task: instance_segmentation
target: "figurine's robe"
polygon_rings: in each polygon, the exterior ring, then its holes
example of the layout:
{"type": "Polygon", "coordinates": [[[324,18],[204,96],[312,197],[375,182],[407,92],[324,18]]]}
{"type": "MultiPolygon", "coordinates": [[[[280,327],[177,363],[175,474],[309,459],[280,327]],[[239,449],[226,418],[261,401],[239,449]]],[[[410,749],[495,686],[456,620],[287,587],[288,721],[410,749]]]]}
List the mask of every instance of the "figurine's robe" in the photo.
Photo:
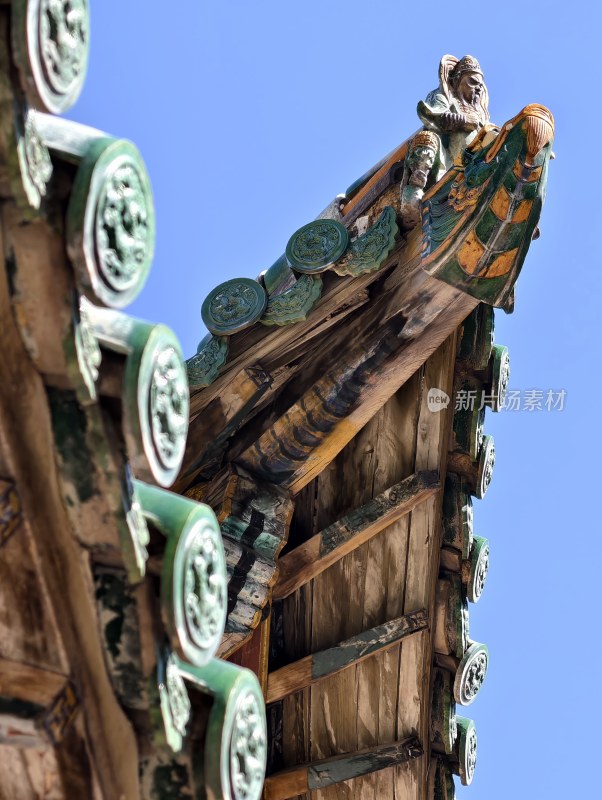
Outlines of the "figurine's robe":
{"type": "MultiPolygon", "coordinates": [[[[450,100],[439,87],[427,95],[426,100],[418,103],[417,112],[419,117],[427,129],[435,131],[440,136],[443,153],[443,172],[447,171],[460,156],[465,148],[476,136],[478,130],[468,130],[446,131],[441,118],[446,113],[451,113],[467,115],[466,109],[460,107],[457,100],[453,96],[450,100]]],[[[481,114],[475,109],[471,114],[481,118],[481,114]]],[[[481,119],[478,127],[482,127],[483,122],[481,119]]]]}

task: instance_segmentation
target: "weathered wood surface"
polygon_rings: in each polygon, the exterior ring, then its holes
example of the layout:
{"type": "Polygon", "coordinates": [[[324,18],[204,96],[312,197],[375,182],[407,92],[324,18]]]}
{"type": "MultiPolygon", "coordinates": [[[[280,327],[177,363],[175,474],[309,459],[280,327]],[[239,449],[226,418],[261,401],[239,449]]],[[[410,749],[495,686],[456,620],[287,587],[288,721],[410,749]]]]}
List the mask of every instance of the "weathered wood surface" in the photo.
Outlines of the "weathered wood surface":
{"type": "MultiPolygon", "coordinates": [[[[413,231],[405,243],[398,246],[377,275],[350,279],[327,275],[322,301],[308,321],[271,332],[251,330],[230,337],[230,355],[222,375],[210,386],[194,394],[191,399],[191,436],[200,439],[218,436],[230,423],[227,401],[222,405],[220,398],[233,393],[244,369],[259,364],[275,383],[260,399],[258,408],[251,409],[226,457],[261,475],[266,471],[256,469],[259,452],[251,453],[260,432],[264,434],[257,444],[260,451],[267,446],[269,460],[282,449],[278,445],[300,421],[309,424],[300,444],[292,438],[290,451],[302,461],[301,472],[312,468],[311,474],[283,479],[295,493],[319,472],[454,329],[475,305],[475,301],[438,282],[428,282],[419,266],[420,237],[413,231]],[[221,427],[209,429],[202,413],[209,406],[217,409],[221,427]],[[315,431],[305,417],[324,414],[323,405],[315,391],[327,398],[326,418],[315,431]],[[332,413],[334,405],[347,404],[349,414],[344,421],[332,413]],[[291,399],[300,398],[305,408],[297,410],[291,399]],[[373,298],[368,308],[362,308],[371,293],[373,298]],[[379,292],[370,291],[375,280],[379,292]]],[[[180,491],[199,477],[198,469],[177,483],[180,491]]],[[[275,465],[274,474],[290,471],[290,464],[275,465]]],[[[188,458],[195,462],[195,452],[191,451],[188,458]]]]}
{"type": "Polygon", "coordinates": [[[458,658],[462,657],[468,645],[468,610],[465,595],[460,576],[452,573],[443,574],[437,582],[436,601],[434,624],[434,647],[436,652],[446,654],[453,654],[458,658]]]}
{"type": "Polygon", "coordinates": [[[455,800],[456,796],[454,783],[448,763],[444,759],[437,757],[432,757],[430,763],[428,781],[428,785],[426,797],[430,800],[455,800]]]}
{"type": "MultiPolygon", "coordinates": [[[[14,580],[14,574],[35,573],[40,584],[28,598],[13,599],[9,641],[13,651],[2,654],[17,661],[21,654],[14,651],[21,637],[38,637],[60,643],[59,650],[65,655],[47,666],[71,673],[79,695],[86,698],[86,735],[100,785],[105,795],[116,799],[136,797],[138,789],[136,746],[132,730],[117,703],[107,676],[103,653],[96,626],[96,617],[91,590],[62,500],[54,464],[54,446],[45,388],[15,327],[6,274],[0,274],[0,312],[3,322],[0,332],[0,343],[3,354],[3,379],[0,383],[0,473],[14,478],[23,509],[23,530],[13,535],[3,549],[23,544],[28,554],[2,584],[6,590],[17,591],[22,582],[14,580]],[[14,615],[23,613],[29,609],[33,610],[35,623],[23,631],[14,615]],[[41,602],[36,597],[43,597],[44,613],[35,613],[41,602]]],[[[14,256],[3,238],[0,249],[10,261],[14,256]]],[[[45,254],[39,253],[39,258],[44,262],[45,254]]]]}
{"type": "Polygon", "coordinates": [[[65,257],[63,236],[61,228],[52,227],[46,219],[36,219],[23,226],[23,212],[11,203],[5,203],[2,214],[5,228],[5,251],[16,268],[12,277],[13,302],[20,331],[30,357],[47,382],[62,388],[71,388],[64,344],[65,339],[72,333],[73,321],[73,294],[75,287],[75,280],[65,257]]]}
{"type": "Polygon", "coordinates": [[[448,671],[436,669],[433,672],[431,703],[431,731],[430,742],[431,750],[448,755],[452,753],[457,737],[456,717],[456,707],[453,695],[453,677],[448,671]]]}
{"type": "MultiPolygon", "coordinates": [[[[195,470],[219,457],[220,453],[228,438],[234,434],[237,428],[273,383],[273,378],[258,366],[250,366],[241,370],[224,389],[223,393],[213,399],[204,409],[202,415],[190,429],[179,483],[175,486],[185,486],[186,477],[193,474],[195,470]]],[[[195,387],[191,387],[192,394],[195,387]]]]}
{"type": "MultiPolygon", "coordinates": [[[[379,536],[351,552],[307,585],[288,597],[283,604],[284,640],[292,657],[327,648],[364,630],[403,614],[403,590],[389,593],[385,587],[394,577],[405,573],[409,517],[397,521],[379,536]]],[[[398,645],[389,651],[283,700],[283,761],[286,766],[394,740],[396,725],[393,719],[378,720],[380,708],[396,708],[397,676],[400,649],[398,645]]],[[[297,503],[300,513],[296,521],[302,531],[320,531],[349,510],[360,506],[412,472],[414,413],[407,410],[415,404],[412,398],[419,382],[412,380],[375,417],[320,476],[300,494],[297,503]]],[[[323,791],[317,796],[334,800],[341,789],[348,798],[375,797],[379,787],[393,794],[393,775],[388,771],[362,779],[352,785],[323,791]]]]}
{"type": "Polygon", "coordinates": [[[460,477],[454,474],[448,474],[445,479],[443,503],[443,542],[445,547],[459,551],[462,558],[468,559],[473,539],[473,504],[467,483],[460,477]]]}
{"type": "Polygon", "coordinates": [[[267,778],[264,791],[266,800],[285,800],[309,791],[320,790],[392,767],[423,756],[423,750],[417,738],[411,737],[391,744],[379,745],[359,751],[345,754],[293,768],[267,778]]]}
{"type": "Polygon", "coordinates": [[[20,748],[28,747],[41,748],[56,746],[62,741],[80,710],[80,702],[73,685],[68,676],[0,657],[0,742],[20,748]]]}
{"type": "Polygon", "coordinates": [[[403,616],[363,632],[323,651],[308,656],[268,675],[266,702],[271,703],[358,663],[369,657],[386,650],[399,642],[428,627],[427,611],[423,609],[403,616]]]}
{"type": "MultiPolygon", "coordinates": [[[[452,424],[452,409],[446,414],[431,411],[428,404],[428,387],[440,388],[451,396],[453,381],[453,364],[457,346],[455,332],[425,365],[416,428],[415,469],[439,468],[440,475],[445,474],[448,443],[452,424]]],[[[404,602],[427,607],[432,620],[435,603],[435,591],[442,534],[441,527],[441,514],[442,498],[440,494],[436,502],[423,505],[412,514],[404,602]]],[[[430,725],[430,686],[434,631],[432,627],[429,636],[412,639],[402,650],[399,666],[398,711],[398,724],[401,730],[417,730],[422,741],[428,741],[430,725]]],[[[399,796],[420,798],[427,783],[428,764],[426,759],[413,770],[398,772],[396,790],[399,796]]]]}
{"type": "MultiPolygon", "coordinates": [[[[135,727],[138,749],[138,766],[140,781],[139,798],[164,797],[191,798],[196,791],[197,779],[194,774],[193,761],[202,750],[197,741],[183,741],[179,731],[174,732],[183,748],[181,752],[174,753],[169,743],[174,744],[171,718],[164,719],[165,712],[158,688],[158,675],[164,652],[157,645],[157,636],[162,627],[158,617],[157,599],[158,587],[155,581],[146,580],[134,587],[130,585],[123,569],[109,568],[95,564],[93,570],[100,628],[112,683],[119,700],[135,727]]],[[[198,711],[193,734],[205,737],[206,701],[198,711]]],[[[193,726],[189,723],[187,733],[193,726]]]]}
{"type": "Polygon", "coordinates": [[[339,341],[332,342],[337,356],[335,361],[299,399],[235,460],[255,474],[274,480],[296,494],[332,460],[384,403],[424,362],[475,305],[476,301],[437,281],[426,281],[424,273],[417,267],[399,286],[379,297],[362,317],[356,331],[341,331],[339,341]]]}
{"type": "Polygon", "coordinates": [[[463,567],[463,560],[460,552],[451,548],[446,547],[442,547],[441,552],[440,564],[441,568],[451,572],[460,572],[463,567]]]}
{"type": "MultiPolygon", "coordinates": [[[[261,363],[264,370],[272,375],[274,368],[297,359],[323,338],[326,332],[347,316],[349,312],[366,303],[368,298],[364,290],[376,279],[376,275],[366,275],[359,278],[342,278],[327,273],[324,277],[324,287],[321,300],[307,321],[276,329],[257,325],[244,332],[230,337],[230,350],[226,369],[211,386],[198,392],[191,397],[191,419],[199,414],[233,382],[240,371],[255,364],[261,363]]],[[[419,240],[417,237],[411,254],[417,258],[419,250],[419,240]]],[[[393,253],[388,266],[399,262],[393,253]]]]}
{"type": "Polygon", "coordinates": [[[228,657],[229,662],[249,669],[257,675],[264,695],[267,691],[268,673],[269,653],[270,615],[266,613],[265,618],[254,630],[250,638],[239,648],[228,657]]]}
{"type": "Polygon", "coordinates": [[[0,696],[10,697],[43,706],[47,706],[59,693],[68,681],[68,676],[61,673],[44,669],[0,656],[0,696]]]}
{"type": "MultiPolygon", "coordinates": [[[[352,552],[283,600],[283,638],[288,659],[334,646],[338,642],[417,608],[434,609],[434,588],[439,565],[441,491],[352,552]]],[[[429,741],[430,707],[429,677],[432,649],[431,634],[423,631],[410,639],[282,700],[272,707],[282,713],[282,763],[284,767],[394,740],[398,736],[415,731],[429,741]]],[[[404,477],[420,470],[444,470],[453,410],[434,413],[427,406],[428,389],[437,387],[451,395],[456,341],[453,335],[423,367],[410,378],[320,475],[298,494],[291,538],[322,530],[353,508],[357,508],[404,477]]],[[[415,763],[310,794],[313,800],[335,800],[341,797],[357,799],[420,798],[419,787],[426,786],[426,768],[415,763]]]]}
{"type": "Polygon", "coordinates": [[[437,471],[416,473],[389,488],[359,508],[352,511],[279,559],[279,576],[273,591],[273,599],[282,599],[323,572],[338,560],[376,535],[437,492],[440,487],[437,471]]]}

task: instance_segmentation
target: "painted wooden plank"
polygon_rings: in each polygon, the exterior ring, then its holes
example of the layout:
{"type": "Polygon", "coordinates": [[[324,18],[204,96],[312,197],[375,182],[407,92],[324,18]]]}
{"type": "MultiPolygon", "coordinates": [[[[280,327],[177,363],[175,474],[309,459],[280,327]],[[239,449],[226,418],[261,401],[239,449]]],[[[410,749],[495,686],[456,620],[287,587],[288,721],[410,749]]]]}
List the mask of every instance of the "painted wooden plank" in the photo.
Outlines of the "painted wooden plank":
{"type": "Polygon", "coordinates": [[[306,657],[270,674],[268,678],[266,702],[271,703],[355,664],[359,663],[370,656],[388,649],[402,640],[428,627],[428,616],[425,609],[421,609],[365,631],[340,643],[335,646],[306,657]]]}
{"type": "Polygon", "coordinates": [[[412,737],[392,744],[378,745],[374,747],[325,759],[300,766],[269,776],[266,780],[264,791],[266,800],[285,800],[307,791],[319,790],[393,766],[418,758],[424,754],[418,738],[412,737]]]}
{"type": "Polygon", "coordinates": [[[373,537],[435,493],[439,488],[437,471],[421,471],[394,485],[348,514],[281,558],[279,562],[279,576],[273,591],[273,599],[282,599],[321,573],[345,555],[373,537]]]}
{"type": "MultiPolygon", "coordinates": [[[[205,487],[202,495],[193,490],[191,494],[197,499],[208,503],[215,509],[220,524],[225,553],[228,576],[228,616],[224,635],[218,651],[219,658],[228,658],[253,635],[253,631],[269,614],[270,591],[276,579],[278,553],[285,545],[295,504],[287,490],[255,479],[244,471],[231,466],[205,487]]],[[[262,649],[267,649],[267,637],[262,649]]],[[[266,638],[269,631],[266,627],[266,638]]]]}

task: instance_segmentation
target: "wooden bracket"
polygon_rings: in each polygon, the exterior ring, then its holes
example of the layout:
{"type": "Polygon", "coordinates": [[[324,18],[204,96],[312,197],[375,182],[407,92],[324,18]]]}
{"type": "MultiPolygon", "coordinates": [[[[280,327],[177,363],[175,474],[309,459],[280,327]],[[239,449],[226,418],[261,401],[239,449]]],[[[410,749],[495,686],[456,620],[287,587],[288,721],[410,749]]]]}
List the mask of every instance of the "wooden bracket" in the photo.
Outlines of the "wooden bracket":
{"type": "Polygon", "coordinates": [[[288,769],[267,777],[263,793],[267,800],[285,800],[307,792],[321,789],[415,759],[423,755],[423,749],[417,738],[413,737],[390,744],[379,745],[354,752],[344,754],[288,769]]]}
{"type": "Polygon", "coordinates": [[[279,563],[280,573],[273,591],[273,600],[283,599],[321,573],[344,556],[366,542],[437,492],[440,487],[437,471],[422,471],[414,474],[387,489],[364,505],[347,514],[280,559],[279,563]]]}
{"type": "Polygon", "coordinates": [[[375,627],[339,643],[335,646],[301,659],[270,674],[268,680],[266,702],[270,704],[357,663],[375,654],[383,652],[399,642],[428,627],[428,615],[424,608],[375,627]]]}

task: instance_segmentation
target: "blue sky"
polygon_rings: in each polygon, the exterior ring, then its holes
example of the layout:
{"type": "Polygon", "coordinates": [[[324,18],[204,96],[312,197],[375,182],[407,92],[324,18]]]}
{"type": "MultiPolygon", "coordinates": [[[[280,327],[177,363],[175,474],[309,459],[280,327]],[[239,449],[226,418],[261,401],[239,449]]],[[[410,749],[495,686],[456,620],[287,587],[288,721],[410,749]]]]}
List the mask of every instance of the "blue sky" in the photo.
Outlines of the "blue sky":
{"type": "Polygon", "coordinates": [[[254,277],[282,252],[290,234],[310,220],[338,193],[418,127],[415,104],[437,85],[437,67],[443,53],[476,55],[484,69],[493,121],[502,123],[531,101],[546,104],[556,116],[556,159],[551,166],[539,240],[533,244],[517,286],[516,312],[511,316],[497,315],[496,341],[510,347],[513,389],[566,390],[565,410],[487,414],[486,431],[495,435],[498,458],[493,482],[484,502],[475,501],[475,532],[491,539],[492,565],[483,599],[471,609],[471,637],[490,646],[490,672],[482,692],[466,714],[475,718],[479,737],[477,772],[472,788],[458,790],[461,798],[554,798],[595,796],[601,711],[599,632],[600,517],[599,513],[600,393],[599,303],[602,292],[597,234],[600,109],[599,10],[581,1],[552,8],[549,3],[457,4],[343,0],[210,3],[194,0],[165,4],[128,0],[92,0],[92,50],[85,90],[69,117],[136,142],[147,164],[155,195],[158,234],[155,263],[144,291],[128,312],[173,327],[189,357],[205,332],[200,316],[202,299],[219,281],[238,276],[254,277]]]}

